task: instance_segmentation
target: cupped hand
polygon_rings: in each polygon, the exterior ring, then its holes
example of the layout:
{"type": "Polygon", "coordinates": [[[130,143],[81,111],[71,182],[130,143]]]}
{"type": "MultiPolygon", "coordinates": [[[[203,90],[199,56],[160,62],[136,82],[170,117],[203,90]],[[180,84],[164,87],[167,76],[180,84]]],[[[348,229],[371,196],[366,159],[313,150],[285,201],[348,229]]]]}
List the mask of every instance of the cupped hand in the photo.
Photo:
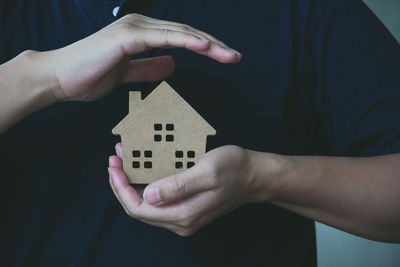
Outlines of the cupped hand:
{"type": "Polygon", "coordinates": [[[123,171],[121,158],[122,152],[120,142],[116,146],[117,156],[109,157],[109,164],[110,184],[115,195],[129,216],[149,224],[167,229],[185,237],[192,234],[218,217],[227,213],[245,203],[252,202],[258,202],[267,196],[260,197],[261,192],[265,189],[254,173],[254,169],[258,163],[254,163],[250,155],[251,151],[235,146],[224,146],[213,150],[205,154],[196,165],[189,169],[175,175],[161,179],[147,186],[144,190],[142,198],[140,188],[131,187],[123,171]]]}
{"type": "Polygon", "coordinates": [[[46,58],[45,64],[50,72],[54,73],[53,77],[56,85],[52,87],[52,92],[59,101],[77,100],[82,101],[89,101],[94,100],[107,94],[117,85],[122,83],[160,80],[170,75],[174,70],[174,62],[171,56],[164,56],[135,60],[131,60],[132,55],[154,48],[185,48],[224,63],[235,63],[241,59],[241,55],[213,37],[187,25],[154,19],[138,14],[129,14],[90,36],[65,47],[56,50],[39,53],[46,58]]]}

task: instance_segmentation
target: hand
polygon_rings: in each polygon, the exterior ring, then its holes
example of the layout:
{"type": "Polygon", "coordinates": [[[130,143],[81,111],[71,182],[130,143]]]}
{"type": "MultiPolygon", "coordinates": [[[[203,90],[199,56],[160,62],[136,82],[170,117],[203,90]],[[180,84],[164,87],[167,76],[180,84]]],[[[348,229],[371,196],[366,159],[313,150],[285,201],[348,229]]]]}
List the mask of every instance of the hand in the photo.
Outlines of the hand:
{"type": "Polygon", "coordinates": [[[131,186],[122,170],[122,164],[121,157],[122,153],[121,144],[116,145],[117,156],[110,156],[109,163],[110,184],[115,195],[129,216],[152,225],[165,228],[182,236],[187,236],[192,234],[215,219],[248,202],[262,202],[273,195],[268,196],[264,181],[256,176],[254,170],[258,164],[268,164],[271,171],[271,177],[281,167],[272,156],[269,163],[253,161],[258,152],[252,152],[236,146],[224,146],[208,152],[194,167],[172,176],[157,181],[147,186],[144,191],[144,198],[141,197],[140,192],[131,186]]]}
{"type": "Polygon", "coordinates": [[[174,70],[174,62],[171,56],[156,57],[138,60],[131,60],[132,55],[154,48],[165,48],[182,47],[225,63],[234,63],[240,61],[241,55],[213,37],[189,26],[172,22],[158,20],[135,14],[130,14],[109,25],[95,34],[63,48],[44,52],[38,52],[30,50],[25,51],[5,64],[0,65],[0,134],[23,118],[36,111],[60,101],[91,101],[106,95],[118,84],[125,83],[160,80],[171,74],[174,70]]]}
{"type": "Polygon", "coordinates": [[[174,62],[171,56],[156,57],[138,60],[130,60],[132,55],[154,48],[169,48],[178,47],[185,48],[225,63],[232,63],[237,62],[241,59],[241,55],[206,33],[182,24],[154,19],[137,14],[130,14],[109,25],[98,32],[88,37],[61,49],[40,53],[45,59],[45,64],[50,71],[54,73],[57,86],[53,87],[52,92],[59,101],[77,100],[82,101],[89,101],[94,100],[107,94],[117,85],[121,83],[149,81],[160,80],[170,75],[174,70],[174,62]]]}

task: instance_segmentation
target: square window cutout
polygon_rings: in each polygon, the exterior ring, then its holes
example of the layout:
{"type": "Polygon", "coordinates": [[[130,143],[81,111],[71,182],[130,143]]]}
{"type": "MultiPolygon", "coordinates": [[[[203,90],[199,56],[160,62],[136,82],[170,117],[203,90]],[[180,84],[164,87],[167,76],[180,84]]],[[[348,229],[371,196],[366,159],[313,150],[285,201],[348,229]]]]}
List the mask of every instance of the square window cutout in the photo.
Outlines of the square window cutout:
{"type": "Polygon", "coordinates": [[[154,135],[154,141],[159,142],[161,142],[162,138],[161,135],[154,135]]]}
{"type": "Polygon", "coordinates": [[[135,157],[140,157],[140,153],[141,154],[139,150],[136,150],[132,151],[132,156],[135,157]]]}
{"type": "Polygon", "coordinates": [[[175,157],[178,158],[183,158],[183,151],[175,151],[175,157]]]}
{"type": "Polygon", "coordinates": [[[187,154],[188,158],[194,158],[195,156],[195,151],[188,151],[187,154]]]}
{"type": "Polygon", "coordinates": [[[152,168],[152,162],[148,161],[145,161],[144,164],[144,168],[148,169],[152,168]]]}
{"type": "Polygon", "coordinates": [[[157,131],[161,131],[162,129],[162,124],[158,123],[154,124],[154,130],[157,131]]]}
{"type": "Polygon", "coordinates": [[[136,161],[133,161],[132,163],[132,167],[138,169],[136,168],[140,168],[140,162],[136,161]]]}
{"type": "Polygon", "coordinates": [[[166,124],[166,130],[169,131],[173,131],[174,129],[174,124],[166,124]]]}
{"type": "Polygon", "coordinates": [[[166,141],[169,142],[173,142],[174,140],[174,135],[166,135],[166,141]]]}
{"type": "Polygon", "coordinates": [[[151,158],[152,156],[152,151],[148,150],[147,149],[144,153],[144,156],[147,158],[151,158]]]}
{"type": "Polygon", "coordinates": [[[178,169],[182,169],[183,167],[183,163],[181,162],[175,162],[175,168],[178,169]]]}

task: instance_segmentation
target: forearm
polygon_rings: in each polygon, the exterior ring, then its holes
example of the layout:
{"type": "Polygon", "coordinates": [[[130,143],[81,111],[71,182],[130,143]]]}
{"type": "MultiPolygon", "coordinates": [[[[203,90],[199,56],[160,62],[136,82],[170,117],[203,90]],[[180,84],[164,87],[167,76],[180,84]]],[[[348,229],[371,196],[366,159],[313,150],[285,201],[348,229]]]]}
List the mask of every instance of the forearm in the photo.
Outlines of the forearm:
{"type": "MultiPolygon", "coordinates": [[[[368,158],[342,158],[305,156],[301,157],[283,157],[286,161],[285,168],[282,168],[281,175],[276,175],[272,184],[275,192],[268,200],[272,203],[285,208],[312,219],[332,226],[354,234],[377,240],[392,242],[400,242],[400,154],[368,158]]],[[[264,190],[269,191],[268,186],[272,183],[268,181],[266,173],[271,171],[264,167],[260,167],[265,159],[265,153],[257,153],[256,161],[259,166],[256,175],[265,182],[264,190]]]]}
{"type": "Polygon", "coordinates": [[[56,79],[53,79],[51,67],[43,53],[31,51],[25,51],[10,61],[0,65],[0,133],[2,133],[19,121],[30,114],[56,102],[57,101],[52,92],[52,88],[56,87],[56,79]]]}

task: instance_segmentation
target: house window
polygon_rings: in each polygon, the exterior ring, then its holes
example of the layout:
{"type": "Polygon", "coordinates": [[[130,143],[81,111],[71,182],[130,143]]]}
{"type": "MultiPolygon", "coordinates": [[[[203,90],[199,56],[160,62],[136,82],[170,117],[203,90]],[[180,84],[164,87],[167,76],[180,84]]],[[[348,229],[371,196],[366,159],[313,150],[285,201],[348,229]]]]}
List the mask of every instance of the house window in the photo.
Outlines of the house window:
{"type": "Polygon", "coordinates": [[[169,142],[173,142],[174,140],[174,135],[166,135],[166,141],[169,142]]]}
{"type": "Polygon", "coordinates": [[[183,151],[176,151],[175,153],[175,157],[178,158],[183,158],[183,151]]]}
{"type": "Polygon", "coordinates": [[[142,153],[142,151],[138,150],[133,150],[132,152],[132,156],[134,159],[132,162],[132,168],[137,169],[141,168],[142,165],[145,169],[151,169],[152,167],[152,160],[151,162],[152,155],[152,151],[150,150],[146,150],[142,153]],[[146,161],[143,162],[143,165],[141,164],[142,156],[143,155],[146,160],[146,161]]]}
{"type": "Polygon", "coordinates": [[[162,124],[158,123],[157,123],[155,124],[154,125],[154,130],[157,131],[162,131],[162,124]]]}
{"type": "Polygon", "coordinates": [[[160,123],[156,123],[153,125],[155,133],[154,134],[154,141],[157,142],[161,142],[163,139],[162,135],[165,134],[164,139],[167,142],[174,142],[175,140],[173,133],[175,131],[175,127],[173,123],[168,123],[164,125],[160,123]]]}
{"type": "Polygon", "coordinates": [[[183,167],[183,162],[175,162],[175,168],[178,169],[182,169],[183,167]]]}
{"type": "Polygon", "coordinates": [[[135,168],[140,168],[140,162],[138,161],[133,161],[132,163],[132,167],[135,168]]]}
{"type": "Polygon", "coordinates": [[[182,169],[185,164],[187,169],[188,167],[188,169],[194,166],[195,164],[196,163],[192,160],[195,158],[195,151],[191,150],[186,152],[181,150],[176,150],[175,153],[176,162],[175,163],[175,168],[178,169],[182,169]],[[188,157],[184,158],[185,154],[188,157]]]}
{"type": "Polygon", "coordinates": [[[154,135],[154,141],[157,142],[161,142],[162,138],[162,136],[158,134],[154,135]]]}

